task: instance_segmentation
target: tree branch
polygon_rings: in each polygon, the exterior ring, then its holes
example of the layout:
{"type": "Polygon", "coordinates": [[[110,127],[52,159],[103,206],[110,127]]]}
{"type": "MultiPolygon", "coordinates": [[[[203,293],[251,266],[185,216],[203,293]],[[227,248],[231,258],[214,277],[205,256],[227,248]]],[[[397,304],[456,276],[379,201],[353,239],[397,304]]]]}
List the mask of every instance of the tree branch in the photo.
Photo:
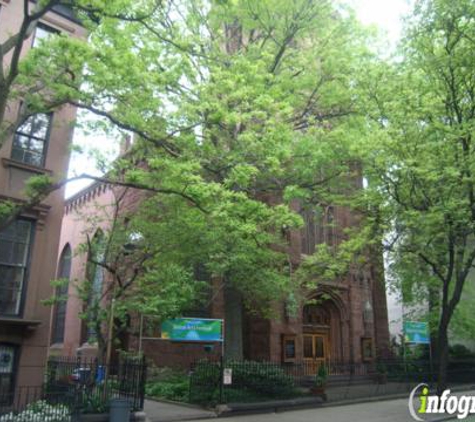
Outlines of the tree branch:
{"type": "Polygon", "coordinates": [[[91,105],[89,105],[72,100],[68,100],[67,102],[72,105],[82,109],[88,110],[97,115],[108,119],[111,123],[124,130],[130,131],[138,135],[144,139],[164,149],[169,154],[174,157],[180,157],[180,150],[173,144],[168,141],[178,133],[190,130],[198,126],[201,123],[196,123],[187,127],[178,129],[172,132],[161,139],[154,138],[142,130],[121,121],[110,113],[99,109],[91,105]]]}
{"type": "Polygon", "coordinates": [[[59,181],[48,186],[36,195],[25,201],[19,201],[14,211],[7,217],[1,220],[0,221],[0,230],[5,228],[23,214],[33,209],[34,207],[39,205],[46,197],[55,191],[61,189],[67,184],[76,180],[89,179],[101,183],[119,186],[152,192],[155,193],[178,196],[190,202],[198,209],[202,212],[207,214],[209,211],[201,205],[196,199],[182,191],[167,189],[156,188],[139,183],[126,182],[110,179],[106,177],[102,177],[85,174],[84,174],[59,181]]]}

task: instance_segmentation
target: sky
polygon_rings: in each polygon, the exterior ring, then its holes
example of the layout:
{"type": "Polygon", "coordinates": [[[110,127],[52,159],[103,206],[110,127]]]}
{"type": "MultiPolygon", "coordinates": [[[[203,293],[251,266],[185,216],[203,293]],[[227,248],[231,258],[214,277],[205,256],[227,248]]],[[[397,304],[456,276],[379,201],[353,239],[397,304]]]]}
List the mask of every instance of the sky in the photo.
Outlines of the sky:
{"type": "MultiPolygon", "coordinates": [[[[355,9],[358,17],[361,22],[366,25],[376,25],[382,32],[386,34],[391,46],[395,46],[401,34],[401,20],[402,16],[410,11],[410,0],[348,0],[349,4],[355,9]]],[[[108,136],[102,133],[88,134],[78,128],[76,128],[73,143],[84,151],[82,153],[74,152],[72,154],[69,171],[70,177],[83,173],[96,175],[100,175],[101,171],[96,169],[94,155],[98,153],[110,160],[114,158],[118,152],[118,147],[117,136],[108,136]]],[[[89,184],[90,182],[86,180],[69,183],[66,189],[66,197],[70,197],[89,184]]],[[[79,120],[92,118],[88,114],[80,113],[79,120]]]]}
{"type": "Polygon", "coordinates": [[[387,33],[388,38],[392,45],[394,45],[400,37],[402,28],[401,21],[402,16],[410,12],[410,0],[349,0],[350,4],[355,8],[358,18],[363,24],[370,25],[370,24],[377,25],[379,28],[387,33]]]}
{"type": "MultiPolygon", "coordinates": [[[[88,133],[77,126],[74,132],[73,143],[75,147],[80,148],[79,152],[73,149],[70,162],[68,178],[74,177],[85,173],[91,175],[99,176],[103,174],[96,164],[98,153],[105,161],[110,162],[118,155],[119,149],[119,144],[118,139],[120,135],[111,136],[100,132],[88,133]]],[[[69,198],[93,182],[87,179],[82,179],[69,183],[66,187],[66,198],[69,198]]],[[[80,111],[79,110],[77,120],[79,124],[91,119],[97,119],[92,113],[80,111]]]]}

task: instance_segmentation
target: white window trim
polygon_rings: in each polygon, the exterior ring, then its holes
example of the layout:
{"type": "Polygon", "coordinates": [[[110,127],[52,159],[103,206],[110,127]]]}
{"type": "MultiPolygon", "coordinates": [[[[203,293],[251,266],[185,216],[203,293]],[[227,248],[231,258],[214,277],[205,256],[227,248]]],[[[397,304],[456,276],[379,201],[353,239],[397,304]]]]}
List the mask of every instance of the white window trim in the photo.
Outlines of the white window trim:
{"type": "Polygon", "coordinates": [[[76,29],[72,26],[58,20],[48,15],[47,15],[43,17],[42,18],[39,22],[51,27],[52,28],[62,32],[66,31],[72,34],[76,32],[76,29]]]}

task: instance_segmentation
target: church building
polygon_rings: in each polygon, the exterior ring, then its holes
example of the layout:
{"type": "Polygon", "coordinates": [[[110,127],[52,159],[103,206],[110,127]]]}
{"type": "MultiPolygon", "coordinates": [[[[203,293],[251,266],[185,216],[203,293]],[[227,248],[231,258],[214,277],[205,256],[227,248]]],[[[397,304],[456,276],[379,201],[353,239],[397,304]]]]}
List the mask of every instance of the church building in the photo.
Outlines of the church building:
{"type": "MultiPolygon", "coordinates": [[[[371,362],[387,353],[389,342],[388,322],[382,256],[375,253],[367,256],[365,268],[352,268],[346,276],[332,281],[318,282],[315,290],[301,294],[307,298],[291,308],[291,303],[276,303],[274,317],[270,319],[258,316],[246,310],[240,293],[232,288],[224,287],[219,279],[210,279],[213,286],[213,299],[206,308],[181,316],[224,319],[224,356],[239,359],[293,363],[303,363],[316,369],[320,364],[359,363],[371,362]]],[[[118,188],[96,182],[66,201],[60,244],[59,269],[65,268],[62,262],[66,259],[72,261],[67,266],[68,274],[60,274],[72,280],[80,280],[86,277],[87,257],[73,252],[84,240],[87,233],[91,238],[108,229],[108,223],[118,188]],[[93,214],[100,223],[91,228],[86,225],[87,218],[93,214]],[[97,214],[104,214],[101,219],[97,214]]],[[[159,366],[176,366],[187,367],[199,358],[219,357],[222,351],[221,343],[179,342],[160,339],[160,327],[144,328],[147,318],[132,315],[128,333],[121,345],[131,351],[142,351],[159,366]]],[[[313,253],[316,245],[325,242],[329,247],[336,246],[342,237],[344,228],[357,224],[356,217],[344,208],[330,206],[323,210],[300,210],[305,222],[303,229],[289,233],[289,257],[295,268],[305,256],[313,253]]],[[[85,322],[77,318],[84,305],[78,297],[75,285],[70,282],[68,300],[62,312],[55,311],[52,353],[66,355],[95,354],[95,344],[88,344],[87,331],[84,327],[85,322]]],[[[131,189],[127,193],[123,211],[128,213],[144,197],[142,192],[131,189]]],[[[98,276],[102,290],[108,281],[102,276],[98,276]]]]}

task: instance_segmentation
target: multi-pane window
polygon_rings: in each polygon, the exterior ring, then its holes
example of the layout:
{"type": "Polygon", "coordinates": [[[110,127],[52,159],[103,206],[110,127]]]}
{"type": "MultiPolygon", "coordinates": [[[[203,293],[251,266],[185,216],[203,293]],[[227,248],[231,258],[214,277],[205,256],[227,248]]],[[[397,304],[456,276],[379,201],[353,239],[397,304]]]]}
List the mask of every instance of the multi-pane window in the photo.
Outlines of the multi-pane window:
{"type": "Polygon", "coordinates": [[[211,275],[209,271],[203,263],[199,263],[194,266],[194,277],[197,282],[202,282],[207,283],[207,287],[199,290],[199,293],[195,300],[189,306],[184,309],[184,313],[189,317],[202,318],[206,318],[210,317],[210,313],[209,304],[212,300],[211,275]]]}
{"type": "Polygon", "coordinates": [[[301,230],[302,237],[301,238],[301,247],[302,253],[309,255],[313,254],[315,251],[315,246],[323,242],[323,216],[321,208],[318,206],[309,206],[307,205],[301,212],[304,222],[304,226],[301,230]]]}
{"type": "MultiPolygon", "coordinates": [[[[96,328],[94,322],[98,315],[97,309],[100,305],[101,298],[102,294],[103,283],[104,277],[104,270],[102,266],[95,264],[94,269],[92,283],[92,289],[91,294],[89,300],[89,306],[93,309],[88,319],[87,341],[94,341],[97,336],[96,328]]],[[[98,262],[103,261],[103,255],[97,255],[96,258],[98,262]]]]}
{"type": "Polygon", "coordinates": [[[29,252],[33,229],[33,225],[32,221],[19,219],[11,224],[6,228],[0,231],[0,315],[7,315],[16,316],[20,314],[21,310],[21,302],[23,291],[24,291],[29,259],[29,252]]]}
{"type": "Polygon", "coordinates": [[[51,120],[51,114],[38,113],[29,117],[17,130],[14,137],[11,156],[12,159],[25,163],[40,167],[44,166],[47,142],[49,135],[51,120]]]}
{"type": "Polygon", "coordinates": [[[41,40],[45,40],[51,36],[59,33],[59,31],[53,28],[41,23],[39,23],[36,28],[33,39],[32,46],[33,48],[37,46],[41,43],[41,40]]]}
{"type": "Polygon", "coordinates": [[[330,325],[330,316],[328,312],[320,306],[314,304],[304,305],[303,312],[303,325],[330,325]]]}
{"type": "Polygon", "coordinates": [[[58,278],[62,280],[62,284],[56,289],[56,296],[59,300],[54,309],[52,340],[53,343],[61,343],[64,341],[65,321],[66,317],[67,299],[71,266],[71,259],[72,255],[70,246],[66,245],[61,255],[59,265],[58,274],[58,278]]]}
{"type": "Polygon", "coordinates": [[[336,243],[335,211],[333,207],[329,206],[323,209],[319,206],[311,207],[307,206],[302,209],[301,214],[304,221],[304,226],[301,230],[301,249],[302,253],[309,255],[314,253],[318,244],[325,243],[332,248],[336,243]]]}
{"type": "Polygon", "coordinates": [[[0,405],[7,405],[11,404],[13,397],[14,378],[15,374],[16,359],[17,347],[7,344],[0,343],[0,405]]]}

